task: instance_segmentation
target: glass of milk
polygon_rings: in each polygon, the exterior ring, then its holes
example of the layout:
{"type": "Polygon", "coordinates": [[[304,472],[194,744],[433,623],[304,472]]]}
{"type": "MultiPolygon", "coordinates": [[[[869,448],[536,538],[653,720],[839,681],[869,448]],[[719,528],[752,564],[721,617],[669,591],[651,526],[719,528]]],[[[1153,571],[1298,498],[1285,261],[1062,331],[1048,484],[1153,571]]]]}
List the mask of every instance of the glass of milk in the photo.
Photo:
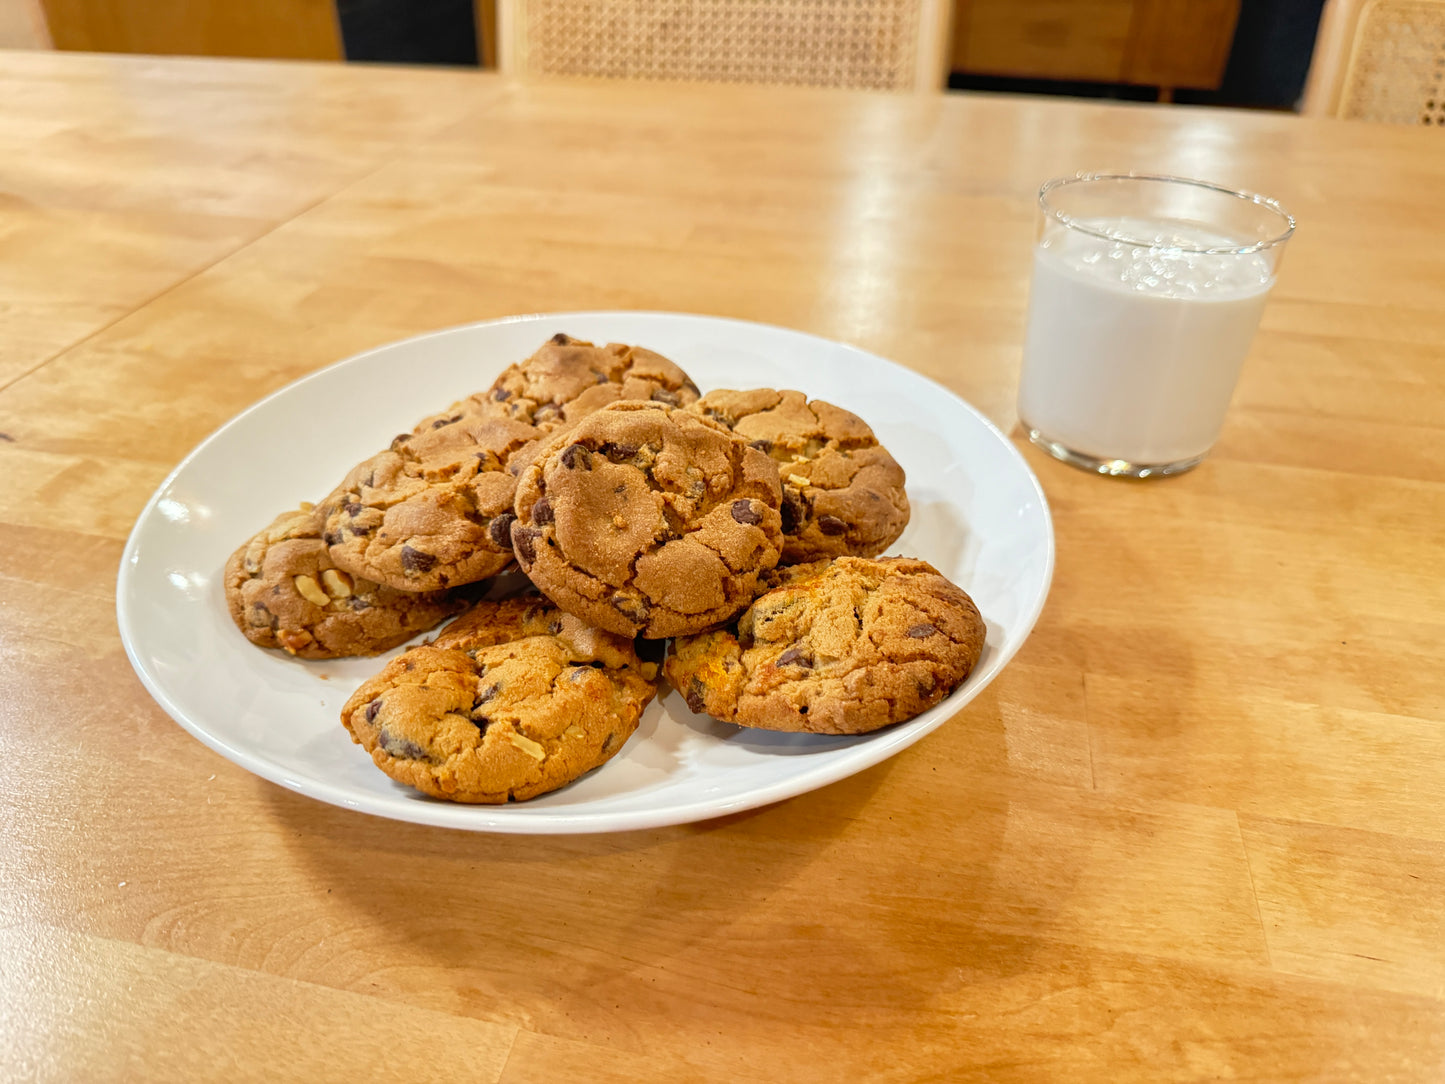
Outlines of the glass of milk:
{"type": "Polygon", "coordinates": [[[1045,182],[1038,195],[1041,223],[1035,252],[1018,407],[1020,419],[1031,441],[1061,460],[1098,473],[1142,478],[1177,473],[1197,466],[1215,443],[1294,221],[1274,200],[1198,181],[1151,175],[1082,174],[1045,182]]]}

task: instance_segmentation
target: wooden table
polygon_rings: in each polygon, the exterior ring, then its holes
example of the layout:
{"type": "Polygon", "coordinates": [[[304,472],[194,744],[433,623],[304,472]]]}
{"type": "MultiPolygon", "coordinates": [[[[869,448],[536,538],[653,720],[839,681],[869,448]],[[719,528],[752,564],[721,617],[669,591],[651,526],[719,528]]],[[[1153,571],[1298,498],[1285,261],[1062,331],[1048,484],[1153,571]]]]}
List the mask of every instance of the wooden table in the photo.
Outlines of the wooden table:
{"type": "Polygon", "coordinates": [[[510,84],[479,74],[8,53],[0,59],[0,746],[8,769],[0,803],[0,1078],[59,1080],[793,1080],[1441,1080],[1445,1065],[1445,250],[1441,243],[1445,150],[1433,132],[1211,111],[953,96],[918,98],[807,91],[510,84]],[[859,344],[940,380],[1012,428],[1036,183],[1053,174],[1111,166],[1198,175],[1279,195],[1301,220],[1217,453],[1193,474],[1145,485],[1096,478],[1025,449],[1054,507],[1059,557],[1052,595],[1034,635],[1002,677],[943,729],[889,762],[824,790],[724,821],[614,836],[492,837],[382,821],[317,803],[248,775],[186,736],[133,677],[115,631],[113,584],[125,535],[152,489],[196,441],[266,392],[357,350],[432,328],[519,312],[593,307],[692,310],[780,323],[859,344]]]}

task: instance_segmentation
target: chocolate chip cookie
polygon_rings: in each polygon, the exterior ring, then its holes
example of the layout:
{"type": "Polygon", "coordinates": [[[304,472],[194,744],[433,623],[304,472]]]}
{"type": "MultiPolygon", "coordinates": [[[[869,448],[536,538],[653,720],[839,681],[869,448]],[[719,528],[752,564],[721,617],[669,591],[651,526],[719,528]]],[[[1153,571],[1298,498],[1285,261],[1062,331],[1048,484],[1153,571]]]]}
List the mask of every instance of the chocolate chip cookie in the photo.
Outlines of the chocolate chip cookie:
{"type": "Polygon", "coordinates": [[[430,591],[474,582],[498,573],[512,561],[509,533],[516,479],[506,470],[511,455],[542,435],[537,428],[503,414],[459,412],[397,437],[389,449],[357,465],[319,507],[330,557],[338,568],[403,591],[430,591]]]}
{"type": "Polygon", "coordinates": [[[484,396],[487,400],[512,416],[549,431],[559,426],[573,423],[613,402],[624,400],[651,400],[671,406],[684,406],[696,401],[700,393],[690,377],[677,365],[659,353],[640,347],[617,344],[599,346],[558,332],[527,359],[504,370],[484,396]]]}
{"type": "Polygon", "coordinates": [[[753,599],[759,575],[776,565],[782,544],[779,484],[775,462],[723,426],[696,414],[656,402],[623,401],[598,411],[550,439],[518,482],[512,540],[521,568],[554,603],[602,628],[627,636],[661,637],[694,633],[731,618],[753,599]]]}
{"type": "Polygon", "coordinates": [[[435,797],[470,803],[500,803],[531,798],[562,786],[612,758],[635,730],[642,711],[655,694],[656,664],[641,661],[629,640],[599,630],[533,596],[496,602],[482,602],[447,629],[434,644],[415,647],[395,659],[351,696],[342,711],[342,723],[388,776],[435,797]]]}
{"type": "Polygon", "coordinates": [[[313,508],[302,504],[301,509],[283,514],[238,549],[228,560],[224,574],[224,589],[229,611],[238,628],[253,643],[265,648],[281,648],[298,657],[317,659],[376,654],[400,644],[465,608],[469,601],[456,592],[406,593],[340,570],[330,561],[313,508]]]}
{"type": "Polygon", "coordinates": [[[837,555],[873,556],[882,552],[898,538],[908,523],[910,512],[903,469],[879,443],[870,427],[859,416],[820,400],[809,401],[802,392],[759,389],[748,391],[719,390],[709,393],[689,409],[723,423],[777,461],[782,487],[783,563],[799,563],[837,555]]]}
{"type": "Polygon", "coordinates": [[[512,561],[510,529],[516,478],[543,437],[618,399],[650,399],[669,404],[687,404],[697,400],[697,387],[677,365],[650,350],[616,344],[601,347],[558,333],[524,361],[508,367],[488,390],[453,404],[447,411],[425,418],[409,433],[396,437],[390,448],[358,466],[322,504],[326,538],[337,566],[403,590],[424,591],[459,585],[494,575],[512,561]]]}
{"type": "Polygon", "coordinates": [[[877,559],[842,557],[803,565],[781,567],[767,577],[773,588],[760,596],[733,627],[675,640],[665,664],[665,675],[694,711],[746,726],[776,730],[839,734],[862,733],[908,719],[942,701],[969,675],[982,650],[986,628],[970,597],[924,561],[901,557],[877,559]]]}

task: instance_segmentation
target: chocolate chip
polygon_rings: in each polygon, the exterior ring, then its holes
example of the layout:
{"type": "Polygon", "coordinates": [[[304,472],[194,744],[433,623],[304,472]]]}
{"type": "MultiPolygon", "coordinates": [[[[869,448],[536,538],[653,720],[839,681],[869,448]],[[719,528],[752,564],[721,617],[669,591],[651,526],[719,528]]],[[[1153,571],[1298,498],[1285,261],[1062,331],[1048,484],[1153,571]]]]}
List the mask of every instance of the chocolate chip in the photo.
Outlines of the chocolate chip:
{"type": "Polygon", "coordinates": [[[937,633],[936,627],[929,623],[922,623],[911,626],[907,631],[907,636],[920,639],[929,637],[937,633]]]}
{"type": "Polygon", "coordinates": [[[344,510],[348,516],[354,518],[362,512],[364,506],[359,503],[355,502],[350,502],[344,505],[344,510]]]}
{"type": "Polygon", "coordinates": [[[615,741],[615,733],[608,733],[601,747],[601,752],[609,752],[615,741]]]}
{"type": "Polygon", "coordinates": [[[534,420],[540,421],[545,420],[544,415],[549,417],[560,413],[562,408],[560,403],[554,401],[550,401],[542,404],[535,410],[534,420]]]}
{"type": "Polygon", "coordinates": [[[773,443],[769,440],[765,439],[760,439],[751,442],[749,446],[765,453],[770,453],[773,447],[773,443]]]}
{"type": "Polygon", "coordinates": [[[574,443],[563,450],[560,456],[560,461],[563,467],[570,470],[575,469],[591,469],[592,452],[583,445],[574,443]]]}
{"type": "Polygon", "coordinates": [[[794,498],[786,497],[780,509],[782,522],[782,529],[784,534],[792,534],[796,532],[800,524],[806,517],[806,508],[794,498]]]}
{"type": "Polygon", "coordinates": [[[807,669],[813,668],[813,663],[799,647],[793,647],[784,652],[777,660],[776,665],[783,666],[792,665],[807,669]]]}
{"type": "Polygon", "coordinates": [[[680,405],[680,398],[678,394],[666,389],[660,388],[653,391],[651,395],[651,400],[663,403],[670,406],[676,407],[680,405]]]}
{"type": "Polygon", "coordinates": [[[632,459],[639,450],[637,445],[613,442],[607,442],[602,445],[601,451],[608,459],[614,463],[632,459]]]}
{"type": "Polygon", "coordinates": [[[474,706],[478,706],[487,702],[495,698],[501,690],[501,682],[497,682],[489,686],[478,694],[474,706]]]}
{"type": "Polygon", "coordinates": [[[492,723],[492,720],[483,714],[474,713],[469,718],[472,723],[484,734],[492,723]]]}
{"type": "Polygon", "coordinates": [[[560,345],[568,345],[573,341],[567,334],[559,332],[552,337],[550,341],[555,344],[560,345]]]}
{"type": "Polygon", "coordinates": [[[415,760],[426,759],[424,748],[409,740],[394,736],[383,727],[379,733],[379,744],[383,751],[395,757],[415,760]]]}
{"type": "Polygon", "coordinates": [[[748,525],[757,525],[762,521],[759,513],[753,509],[751,500],[742,499],[734,502],[731,508],[732,518],[738,523],[748,525]]]}
{"type": "Polygon", "coordinates": [[[504,388],[498,388],[492,393],[492,397],[495,401],[504,402],[510,399],[512,395],[510,391],[504,388]]]}
{"type": "Polygon", "coordinates": [[[584,680],[585,676],[591,671],[591,667],[587,666],[576,666],[571,672],[568,679],[575,683],[584,680]]]}
{"type": "Polygon", "coordinates": [[[540,525],[553,523],[555,518],[548,497],[542,496],[535,502],[531,511],[531,519],[533,523],[540,525]]]}
{"type": "Polygon", "coordinates": [[[347,528],[354,536],[361,537],[369,536],[372,532],[373,528],[368,525],[357,524],[353,523],[347,528]]]}
{"type": "Polygon", "coordinates": [[[438,560],[435,556],[404,545],[401,550],[401,565],[405,572],[425,573],[434,567],[438,560]]]}
{"type": "Polygon", "coordinates": [[[684,697],[690,709],[694,712],[700,714],[706,714],[706,708],[704,699],[707,689],[697,677],[693,677],[690,681],[684,697]]]}
{"type": "Polygon", "coordinates": [[[328,531],[323,533],[323,542],[328,546],[340,545],[342,541],[342,536],[340,532],[328,531]]]}
{"type": "Polygon", "coordinates": [[[368,723],[374,722],[382,705],[382,700],[378,698],[371,701],[368,705],[365,711],[365,718],[368,723]]]}
{"type": "MultiPolygon", "coordinates": [[[[391,449],[395,450],[400,445],[404,444],[411,437],[410,433],[405,432],[397,435],[393,438],[390,445],[391,449]]],[[[369,481],[366,485],[372,485],[369,481]]]]}
{"type": "Polygon", "coordinates": [[[460,421],[462,416],[459,414],[449,418],[439,419],[433,422],[432,428],[437,429],[460,421]]]}
{"type": "Polygon", "coordinates": [[[512,545],[511,532],[512,525],[516,520],[516,516],[508,511],[492,518],[488,525],[488,534],[491,541],[498,547],[507,548],[512,545]]]}
{"type": "Polygon", "coordinates": [[[513,547],[525,571],[530,568],[535,559],[534,540],[543,533],[514,523],[512,530],[512,541],[513,547]]]}
{"type": "Polygon", "coordinates": [[[611,600],[612,606],[620,613],[630,621],[640,626],[646,623],[649,611],[648,605],[642,600],[634,597],[621,595],[614,595],[611,600]]]}
{"type": "Polygon", "coordinates": [[[846,531],[847,525],[842,519],[831,515],[823,515],[818,518],[818,524],[821,530],[825,535],[834,536],[842,534],[846,531]]]}

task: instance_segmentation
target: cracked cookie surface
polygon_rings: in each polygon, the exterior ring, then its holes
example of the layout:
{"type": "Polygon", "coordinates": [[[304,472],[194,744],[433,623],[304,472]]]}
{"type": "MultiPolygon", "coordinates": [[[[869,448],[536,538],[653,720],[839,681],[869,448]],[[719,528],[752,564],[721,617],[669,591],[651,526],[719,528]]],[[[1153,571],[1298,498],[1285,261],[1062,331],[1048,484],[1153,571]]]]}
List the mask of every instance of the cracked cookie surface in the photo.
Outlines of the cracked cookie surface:
{"type": "Polygon", "coordinates": [[[694,633],[732,618],[754,598],[759,576],[777,563],[782,544],[779,482],[774,461],[722,425],[687,411],[651,401],[613,403],[556,435],[539,451],[518,484],[512,540],[521,569],[558,605],[600,627],[627,636],[664,637],[694,633]]]}
{"type": "Polygon", "coordinates": [[[436,418],[433,423],[397,437],[389,449],[358,464],[319,507],[331,559],[342,569],[406,591],[427,591],[474,582],[498,573],[512,561],[508,532],[516,480],[506,469],[511,455],[542,435],[535,427],[497,413],[459,413],[436,418]]]}
{"type": "Polygon", "coordinates": [[[329,558],[313,508],[304,504],[299,510],[283,513],[234,552],[224,568],[224,591],[231,617],[246,638],[260,647],[282,649],[301,658],[319,659],[376,654],[398,645],[465,608],[469,601],[452,592],[411,593],[399,591],[338,569],[329,558]]]}
{"type": "Polygon", "coordinates": [[[651,400],[670,406],[685,406],[697,400],[699,392],[691,378],[671,360],[646,348],[613,343],[601,347],[559,332],[540,347],[530,358],[503,371],[484,397],[512,416],[548,431],[577,421],[613,402],[624,400],[651,400]]]}
{"type": "Polygon", "coordinates": [[[679,367],[653,351],[616,344],[600,347],[558,333],[526,360],[506,368],[489,389],[453,404],[448,410],[422,420],[411,432],[396,437],[389,448],[358,465],[321,505],[326,538],[337,566],[402,590],[421,591],[459,585],[495,575],[512,562],[510,529],[517,477],[532,451],[546,435],[622,397],[686,404],[697,399],[697,388],[679,367]]]}
{"type": "Polygon", "coordinates": [[[744,391],[722,390],[711,392],[688,409],[718,421],[776,460],[782,485],[783,563],[801,563],[827,557],[848,555],[870,557],[883,552],[905,530],[910,514],[903,469],[879,443],[870,427],[855,414],[820,400],[809,401],[801,391],[756,389],[744,391]]]}
{"type": "Polygon", "coordinates": [[[664,667],[667,679],[694,711],[742,725],[775,730],[839,734],[862,733],[912,718],[943,700],[969,675],[982,650],[986,628],[970,597],[924,561],[901,557],[877,559],[845,557],[776,569],[767,579],[773,588],[760,596],[732,627],[674,640],[664,667]]]}
{"type": "Polygon", "coordinates": [[[340,714],[343,724],[386,775],[435,797],[461,802],[494,804],[527,799],[554,790],[607,761],[623,747],[656,691],[657,664],[640,660],[631,641],[590,626],[538,597],[479,603],[445,630],[435,643],[415,647],[393,660],[351,696],[340,714]]]}

